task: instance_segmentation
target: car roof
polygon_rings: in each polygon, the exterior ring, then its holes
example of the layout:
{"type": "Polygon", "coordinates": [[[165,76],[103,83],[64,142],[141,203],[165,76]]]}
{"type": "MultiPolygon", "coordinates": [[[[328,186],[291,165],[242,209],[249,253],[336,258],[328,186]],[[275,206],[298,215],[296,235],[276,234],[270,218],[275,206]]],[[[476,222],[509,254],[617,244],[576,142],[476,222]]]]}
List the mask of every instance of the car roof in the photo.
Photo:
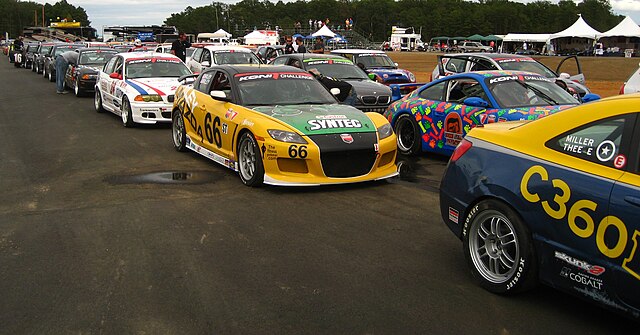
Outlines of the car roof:
{"type": "Polygon", "coordinates": [[[114,49],[110,48],[106,48],[90,47],[84,47],[86,48],[81,48],[77,49],[78,52],[97,51],[105,52],[109,52],[118,53],[118,51],[114,49]]]}
{"type": "Polygon", "coordinates": [[[227,71],[228,73],[232,75],[244,73],[274,73],[285,72],[290,73],[292,72],[309,73],[305,71],[296,67],[281,65],[276,66],[272,65],[262,64],[236,64],[232,65],[215,65],[211,67],[202,72],[204,73],[219,69],[227,71]]]}
{"type": "Polygon", "coordinates": [[[125,61],[129,59],[136,59],[157,58],[172,58],[179,59],[179,58],[171,54],[154,52],[152,51],[148,51],[150,52],[144,51],[146,52],[122,52],[118,54],[123,57],[125,61]]]}
{"type": "Polygon", "coordinates": [[[332,50],[331,53],[335,53],[354,54],[387,54],[383,51],[379,50],[358,49],[335,49],[337,50],[332,50]]]}
{"type": "Polygon", "coordinates": [[[513,59],[520,58],[518,59],[525,58],[532,58],[528,55],[509,54],[505,53],[452,53],[450,54],[445,54],[444,57],[465,57],[469,56],[486,58],[495,59],[513,59]]]}
{"type": "Polygon", "coordinates": [[[327,59],[335,59],[346,60],[351,61],[342,56],[334,54],[326,54],[304,53],[295,53],[293,54],[287,54],[276,57],[278,58],[287,57],[299,59],[301,60],[306,59],[320,59],[318,58],[327,59]]]}
{"type": "Polygon", "coordinates": [[[214,52],[219,51],[226,51],[231,50],[243,52],[251,52],[251,50],[245,47],[237,46],[218,46],[208,45],[204,46],[198,47],[201,48],[207,49],[214,52]]]}

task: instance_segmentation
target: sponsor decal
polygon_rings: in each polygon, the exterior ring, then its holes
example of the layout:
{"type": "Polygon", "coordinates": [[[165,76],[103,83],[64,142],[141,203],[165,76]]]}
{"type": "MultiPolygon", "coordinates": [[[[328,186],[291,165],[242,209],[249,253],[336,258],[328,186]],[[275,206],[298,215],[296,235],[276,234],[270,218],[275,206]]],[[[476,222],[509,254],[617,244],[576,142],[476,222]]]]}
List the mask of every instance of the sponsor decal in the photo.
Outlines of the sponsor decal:
{"type": "Polygon", "coordinates": [[[240,82],[252,80],[262,80],[269,79],[273,80],[282,79],[294,79],[313,80],[313,76],[309,73],[244,73],[242,74],[236,74],[235,77],[239,77],[238,81],[240,82]]]}
{"type": "Polygon", "coordinates": [[[238,113],[235,111],[229,108],[225,114],[225,118],[228,119],[232,120],[236,117],[238,113]]]}
{"type": "Polygon", "coordinates": [[[155,58],[149,58],[139,59],[141,58],[127,60],[128,65],[129,64],[144,63],[177,63],[175,64],[182,62],[178,59],[168,58],[157,58],[153,57],[155,58]]]}
{"type": "Polygon", "coordinates": [[[593,275],[598,276],[605,272],[605,268],[600,266],[592,265],[585,261],[579,260],[559,251],[555,251],[555,257],[567,263],[585,271],[593,275]]]}
{"type": "Polygon", "coordinates": [[[623,169],[626,164],[626,158],[623,154],[616,156],[614,160],[614,166],[619,169],[623,169]]]}
{"type": "Polygon", "coordinates": [[[277,150],[275,146],[269,144],[268,147],[265,148],[264,144],[262,148],[262,149],[264,157],[268,160],[273,160],[277,159],[278,155],[278,154],[277,150]],[[266,148],[266,153],[265,151],[266,148]]]}
{"type": "Polygon", "coordinates": [[[255,124],[251,121],[246,119],[244,121],[243,119],[242,125],[243,125],[251,127],[255,124]]]}
{"type": "Polygon", "coordinates": [[[598,146],[596,150],[596,156],[600,162],[606,162],[610,160],[614,157],[616,152],[616,148],[615,144],[611,141],[610,140],[606,140],[601,143],[598,146]]]}
{"type": "Polygon", "coordinates": [[[452,146],[457,146],[461,142],[463,135],[463,128],[462,121],[459,114],[455,112],[447,114],[445,121],[445,132],[444,130],[445,142],[446,144],[452,146]]]}
{"type": "Polygon", "coordinates": [[[517,283],[522,275],[522,273],[524,269],[525,264],[525,260],[524,258],[520,258],[518,268],[514,278],[508,283],[506,289],[509,290],[513,288],[517,283]]]}
{"type": "Polygon", "coordinates": [[[602,284],[603,284],[601,279],[592,277],[578,272],[573,272],[569,267],[563,267],[560,274],[563,277],[567,278],[572,281],[576,282],[585,286],[600,290],[602,289],[602,284]]]}
{"type": "Polygon", "coordinates": [[[345,119],[348,117],[345,115],[318,115],[317,114],[316,119],[345,119]]]}
{"type": "Polygon", "coordinates": [[[226,123],[222,123],[221,125],[222,131],[223,134],[227,134],[228,132],[228,125],[226,123]]]}
{"type": "Polygon", "coordinates": [[[582,154],[589,156],[593,155],[593,147],[595,140],[590,138],[577,136],[573,135],[569,135],[565,138],[565,142],[563,148],[564,151],[573,153],[582,154]]]}
{"type": "Polygon", "coordinates": [[[143,112],[156,112],[160,110],[157,108],[140,108],[140,111],[143,112]]]}
{"type": "Polygon", "coordinates": [[[347,144],[349,144],[353,143],[354,140],[351,134],[341,134],[340,136],[343,142],[347,144]]]}
{"type": "Polygon", "coordinates": [[[450,221],[455,222],[453,223],[458,224],[459,218],[459,211],[451,207],[449,207],[448,212],[448,216],[450,221]]]}
{"type": "Polygon", "coordinates": [[[335,120],[309,120],[308,123],[311,127],[310,126],[310,130],[316,130],[338,128],[362,128],[362,124],[359,120],[351,119],[337,119],[335,120]]]}
{"type": "Polygon", "coordinates": [[[518,76],[505,76],[501,77],[498,77],[490,79],[489,82],[491,84],[506,81],[513,80],[517,80],[518,78],[518,76]]]}
{"type": "Polygon", "coordinates": [[[379,145],[378,143],[374,143],[374,150],[375,152],[379,152],[379,145]]]}

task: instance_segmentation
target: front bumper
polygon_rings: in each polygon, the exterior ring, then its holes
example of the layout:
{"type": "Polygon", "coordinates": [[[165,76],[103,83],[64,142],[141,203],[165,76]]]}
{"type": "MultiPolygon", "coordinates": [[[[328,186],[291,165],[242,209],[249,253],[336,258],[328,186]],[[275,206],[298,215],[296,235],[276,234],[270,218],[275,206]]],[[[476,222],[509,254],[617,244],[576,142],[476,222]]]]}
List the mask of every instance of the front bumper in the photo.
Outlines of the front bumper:
{"type": "Polygon", "coordinates": [[[154,124],[160,122],[171,123],[171,112],[173,107],[173,103],[157,102],[139,102],[131,101],[132,118],[134,122],[144,124],[154,124]]]}

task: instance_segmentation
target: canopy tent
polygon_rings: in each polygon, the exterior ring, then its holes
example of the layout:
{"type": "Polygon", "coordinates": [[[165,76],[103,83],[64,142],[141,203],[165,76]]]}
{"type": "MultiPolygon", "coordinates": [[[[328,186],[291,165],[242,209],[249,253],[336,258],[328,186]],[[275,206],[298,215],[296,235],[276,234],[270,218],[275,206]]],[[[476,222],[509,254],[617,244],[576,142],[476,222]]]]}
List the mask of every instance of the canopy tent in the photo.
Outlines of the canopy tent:
{"type": "Polygon", "coordinates": [[[301,34],[297,33],[293,35],[292,36],[293,39],[297,39],[299,37],[303,39],[305,39],[305,36],[301,34]]]}
{"type": "Polygon", "coordinates": [[[601,33],[590,26],[586,23],[579,13],[579,18],[568,28],[560,32],[553,34],[548,38],[551,40],[566,37],[575,37],[591,39],[595,40],[597,35],[600,35],[601,33]]]}
{"type": "Polygon", "coordinates": [[[347,41],[343,36],[336,34],[336,36],[328,40],[327,42],[336,43],[347,43],[347,41]]]}
{"type": "Polygon", "coordinates": [[[495,35],[487,35],[485,38],[485,40],[490,41],[502,41],[503,39],[503,37],[495,35]]]}
{"type": "Polygon", "coordinates": [[[430,39],[433,41],[445,41],[451,39],[450,37],[446,36],[440,36],[438,37],[434,37],[430,39]]]}
{"type": "Polygon", "coordinates": [[[485,37],[481,35],[477,34],[475,34],[466,38],[467,40],[474,41],[485,41],[485,37]]]}
{"type": "Polygon", "coordinates": [[[631,17],[627,16],[620,23],[608,31],[597,35],[598,38],[619,36],[628,37],[640,37],[640,26],[637,25],[631,17]]]}
{"type": "Polygon", "coordinates": [[[509,33],[501,40],[504,42],[518,42],[541,43],[546,43],[549,38],[551,34],[527,34],[513,33],[509,33]]]}
{"type": "Polygon", "coordinates": [[[256,45],[265,44],[268,39],[268,37],[264,34],[256,30],[244,36],[244,43],[247,44],[252,44],[256,45]]]}
{"type": "Polygon", "coordinates": [[[211,35],[214,37],[225,37],[229,38],[232,37],[232,34],[227,32],[224,29],[220,29],[218,30],[211,35]]]}
{"type": "Polygon", "coordinates": [[[332,38],[336,36],[336,34],[329,29],[325,24],[321,29],[320,29],[311,35],[314,37],[328,37],[332,38]]]}

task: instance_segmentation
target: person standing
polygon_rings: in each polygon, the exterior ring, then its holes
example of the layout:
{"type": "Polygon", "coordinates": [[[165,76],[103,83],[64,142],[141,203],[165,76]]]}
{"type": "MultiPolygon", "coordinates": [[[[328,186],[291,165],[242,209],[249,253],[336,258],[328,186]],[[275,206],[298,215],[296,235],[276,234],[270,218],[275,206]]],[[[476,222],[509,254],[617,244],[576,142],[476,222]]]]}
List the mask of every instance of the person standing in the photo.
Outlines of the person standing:
{"type": "Polygon", "coordinates": [[[64,94],[68,93],[63,89],[65,85],[64,80],[69,63],[70,64],[76,64],[78,60],[78,53],[75,51],[68,51],[61,54],[56,57],[56,94],[64,94]]]}
{"type": "Polygon", "coordinates": [[[310,51],[313,53],[324,54],[324,44],[322,38],[318,36],[317,38],[316,36],[316,42],[313,47],[313,50],[310,51]]]}
{"type": "Polygon", "coordinates": [[[190,47],[191,47],[191,43],[187,40],[187,36],[184,32],[180,32],[178,40],[174,41],[172,45],[170,53],[176,56],[182,60],[184,62],[186,62],[186,49],[190,47]]]}
{"type": "Polygon", "coordinates": [[[285,40],[284,53],[287,54],[293,54],[294,52],[294,48],[292,44],[293,41],[291,36],[285,36],[285,40]]]}
{"type": "Polygon", "coordinates": [[[305,46],[304,46],[302,37],[297,37],[296,40],[297,48],[296,52],[299,53],[306,53],[307,51],[305,46]]]}

